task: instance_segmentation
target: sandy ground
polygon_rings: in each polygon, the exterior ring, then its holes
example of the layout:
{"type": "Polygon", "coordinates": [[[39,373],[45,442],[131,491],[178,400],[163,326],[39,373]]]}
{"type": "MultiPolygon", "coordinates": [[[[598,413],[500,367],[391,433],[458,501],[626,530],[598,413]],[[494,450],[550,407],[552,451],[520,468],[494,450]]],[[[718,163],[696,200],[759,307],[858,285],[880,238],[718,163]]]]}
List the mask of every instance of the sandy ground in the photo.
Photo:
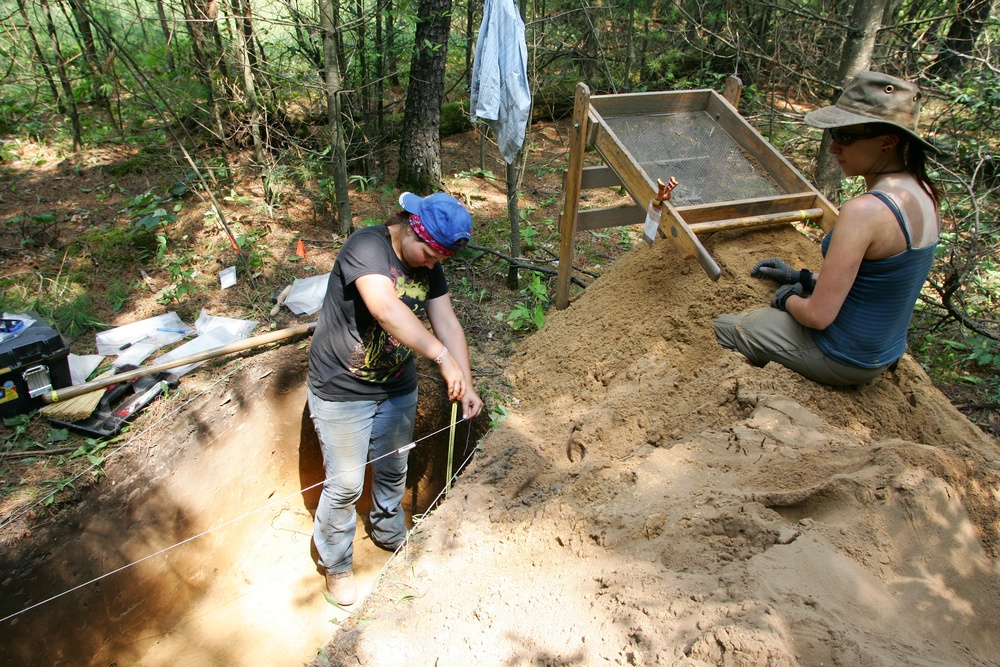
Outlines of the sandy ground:
{"type": "Polygon", "coordinates": [[[822,387],[773,364],[758,370],[714,343],[711,317],[767,303],[774,285],[749,278],[750,265],[777,253],[793,264],[820,265],[816,245],[789,227],[776,230],[719,234],[704,241],[725,272],[718,283],[709,282],[696,263],[685,263],[667,240],[627,254],[565,311],[551,314],[543,330],[523,341],[508,371],[519,401],[501,428],[489,435],[448,502],[422,523],[406,557],[396,557],[367,600],[340,629],[313,665],[712,665],[1000,665],[1000,618],[997,614],[1000,480],[998,446],[955,410],[908,356],[896,371],[859,390],[822,387]]]}

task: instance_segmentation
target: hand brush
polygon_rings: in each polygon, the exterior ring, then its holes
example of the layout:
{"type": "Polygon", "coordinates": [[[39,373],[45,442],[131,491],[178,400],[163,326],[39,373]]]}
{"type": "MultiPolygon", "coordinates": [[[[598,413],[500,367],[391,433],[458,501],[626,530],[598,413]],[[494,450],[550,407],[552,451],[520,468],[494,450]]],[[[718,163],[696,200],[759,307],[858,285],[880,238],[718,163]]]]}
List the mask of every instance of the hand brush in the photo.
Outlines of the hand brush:
{"type": "MultiPolygon", "coordinates": [[[[87,419],[94,412],[105,392],[106,388],[102,388],[62,401],[50,404],[40,409],[40,414],[47,418],[73,422],[87,419]]],[[[97,377],[94,381],[107,378],[115,374],[114,369],[109,369],[97,377]]]]}

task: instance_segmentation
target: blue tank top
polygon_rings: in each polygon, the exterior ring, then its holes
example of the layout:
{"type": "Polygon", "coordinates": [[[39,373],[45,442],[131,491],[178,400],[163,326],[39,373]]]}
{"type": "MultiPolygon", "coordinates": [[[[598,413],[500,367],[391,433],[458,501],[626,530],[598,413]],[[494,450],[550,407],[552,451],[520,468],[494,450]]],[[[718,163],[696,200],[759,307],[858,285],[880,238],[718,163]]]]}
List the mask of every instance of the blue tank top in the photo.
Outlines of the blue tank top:
{"type": "MultiPolygon", "coordinates": [[[[818,347],[828,356],[842,363],[864,368],[876,368],[889,364],[901,357],[905,350],[907,333],[915,305],[935,257],[937,242],[922,248],[912,248],[908,225],[901,210],[885,192],[869,191],[892,210],[905,237],[907,249],[895,256],[874,260],[862,260],[857,276],[834,322],[824,330],[811,330],[812,336],[818,347]]],[[[825,258],[833,233],[833,229],[823,238],[822,251],[825,258]]]]}

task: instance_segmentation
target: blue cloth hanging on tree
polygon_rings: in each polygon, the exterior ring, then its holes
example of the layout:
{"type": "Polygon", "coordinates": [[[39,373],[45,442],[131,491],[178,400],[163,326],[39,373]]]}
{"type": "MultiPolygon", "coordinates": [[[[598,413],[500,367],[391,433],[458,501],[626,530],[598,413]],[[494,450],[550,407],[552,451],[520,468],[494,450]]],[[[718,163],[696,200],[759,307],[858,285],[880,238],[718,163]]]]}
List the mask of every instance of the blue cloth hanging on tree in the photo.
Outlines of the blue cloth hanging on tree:
{"type": "Polygon", "coordinates": [[[486,0],[473,66],[471,85],[470,116],[473,123],[478,119],[486,120],[496,133],[498,146],[507,163],[512,163],[523,146],[531,103],[531,95],[527,77],[527,52],[525,38],[525,26],[514,0],[486,0]]]}

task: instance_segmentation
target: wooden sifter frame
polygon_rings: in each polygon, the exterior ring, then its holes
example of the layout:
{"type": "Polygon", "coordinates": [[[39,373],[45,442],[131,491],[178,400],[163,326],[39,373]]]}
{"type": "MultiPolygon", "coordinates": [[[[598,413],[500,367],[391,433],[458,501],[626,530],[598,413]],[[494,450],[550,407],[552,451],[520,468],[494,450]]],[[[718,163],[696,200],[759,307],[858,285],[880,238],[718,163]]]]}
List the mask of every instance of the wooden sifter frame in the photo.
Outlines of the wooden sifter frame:
{"type": "Polygon", "coordinates": [[[831,229],[837,220],[838,210],[741,116],[734,105],[739,100],[739,80],[731,77],[726,86],[726,97],[710,89],[591,96],[587,84],[579,83],[576,90],[569,159],[564,188],[565,201],[560,226],[560,251],[555,306],[561,310],[569,305],[569,287],[575,253],[576,232],[643,223],[648,205],[657,193],[656,182],[642,167],[605,121],[604,117],[639,116],[696,112],[708,114],[768,176],[782,193],[775,196],[677,206],[669,201],[663,203],[659,232],[676,245],[685,259],[697,258],[711,279],[718,280],[721,270],[699,241],[698,235],[728,229],[774,225],[813,219],[824,231],[831,229]],[[580,192],[588,189],[625,186],[635,205],[579,210],[580,192]],[[604,162],[603,166],[583,167],[583,156],[588,145],[593,146],[604,162]]]}

